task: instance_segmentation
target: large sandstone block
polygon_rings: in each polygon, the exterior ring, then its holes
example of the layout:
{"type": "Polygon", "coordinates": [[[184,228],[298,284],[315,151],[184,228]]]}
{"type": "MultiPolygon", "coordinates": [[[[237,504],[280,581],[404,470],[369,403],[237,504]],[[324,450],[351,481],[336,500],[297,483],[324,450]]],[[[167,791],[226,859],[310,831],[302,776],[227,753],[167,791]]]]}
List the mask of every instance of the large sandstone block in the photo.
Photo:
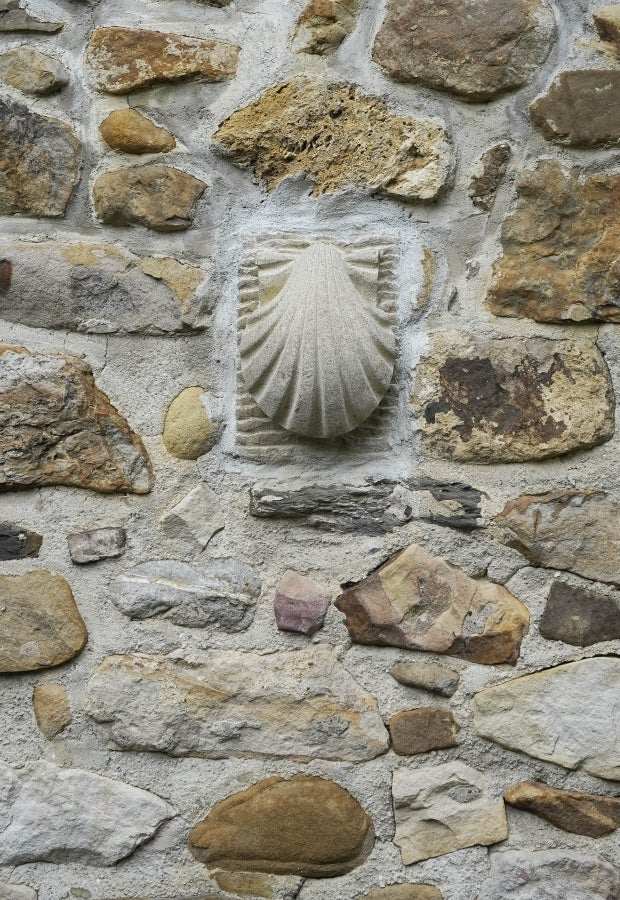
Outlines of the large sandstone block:
{"type": "Polygon", "coordinates": [[[531,121],[540,129],[547,140],[569,146],[586,147],[601,147],[617,145],[620,141],[620,70],[611,69],[563,71],[553,83],[546,94],[530,106],[531,121]]]}

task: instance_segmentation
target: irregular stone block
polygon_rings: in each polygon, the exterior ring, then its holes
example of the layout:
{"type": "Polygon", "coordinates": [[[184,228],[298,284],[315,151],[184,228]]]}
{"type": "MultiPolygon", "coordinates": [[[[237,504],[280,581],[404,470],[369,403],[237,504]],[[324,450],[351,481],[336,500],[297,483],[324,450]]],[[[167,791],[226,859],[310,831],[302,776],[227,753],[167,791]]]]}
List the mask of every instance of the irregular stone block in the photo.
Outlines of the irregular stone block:
{"type": "Polygon", "coordinates": [[[71,559],[74,564],[87,564],[110,558],[118,558],[124,554],[126,547],[126,533],[124,528],[118,527],[107,527],[68,535],[68,546],[71,559]]]}
{"type": "Polygon", "coordinates": [[[448,667],[426,662],[403,662],[393,665],[390,669],[390,675],[402,685],[415,688],[421,688],[450,698],[457,690],[460,678],[459,672],[448,667]]]}
{"type": "Polygon", "coordinates": [[[569,146],[586,147],[601,147],[617,145],[620,141],[620,70],[593,69],[587,70],[564,71],[557,77],[545,96],[538,99],[530,106],[530,116],[533,124],[539,128],[547,140],[569,146]]]}
{"type": "MultiPolygon", "coordinates": [[[[0,54],[0,80],[12,87],[25,93],[37,96],[45,96],[58,92],[69,83],[68,74],[64,66],[55,58],[39,51],[33,47],[22,46],[0,54]]],[[[0,24],[3,18],[0,14],[0,24]]]]}
{"type": "Polygon", "coordinates": [[[524,555],[532,565],[570,571],[585,578],[620,586],[620,563],[616,549],[620,541],[620,505],[609,500],[603,492],[568,490],[537,495],[524,495],[508,502],[493,522],[503,527],[497,534],[500,540],[524,555]]]}
{"type": "Polygon", "coordinates": [[[46,683],[35,686],[32,700],[36,721],[40,731],[47,740],[52,740],[66,729],[72,721],[69,699],[66,688],[62,684],[46,683]]]}
{"type": "Polygon", "coordinates": [[[448,143],[444,130],[434,122],[393,115],[379,98],[359,94],[352,85],[302,77],[297,77],[268,89],[259,100],[232,114],[220,127],[212,141],[241,167],[252,169],[256,176],[265,180],[268,190],[273,190],[286,178],[304,175],[314,183],[313,196],[355,188],[365,189],[402,200],[434,200],[447,180],[450,164],[448,143]]]}
{"type": "Polygon", "coordinates": [[[592,13],[594,21],[598,33],[602,40],[611,43],[616,52],[620,52],[620,4],[610,4],[592,13]]]}
{"type": "Polygon", "coordinates": [[[118,27],[96,28],[88,43],[85,60],[97,89],[105,93],[124,94],[160,83],[174,83],[194,78],[208,82],[217,82],[233,77],[236,73],[239,48],[228,41],[205,39],[144,29],[133,29],[118,27]]]}
{"type": "Polygon", "coordinates": [[[436,750],[457,746],[458,742],[457,736],[459,727],[450,710],[430,707],[413,709],[400,712],[390,718],[389,727],[394,752],[398,755],[405,756],[420,754],[436,750]]]}
{"type": "Polygon", "coordinates": [[[64,23],[56,23],[43,21],[27,12],[20,4],[19,0],[0,0],[0,33],[19,32],[27,32],[56,33],[64,27],[64,23]]]}
{"type": "Polygon", "coordinates": [[[0,672],[9,673],[33,671],[59,665],[75,657],[85,646],[88,635],[69,585],[61,575],[41,570],[18,576],[0,576],[0,667],[0,672]]]}
{"type": "Polygon", "coordinates": [[[0,318],[29,326],[92,333],[138,333],[160,335],[202,328],[206,325],[207,291],[207,272],[169,257],[138,256],[118,246],[105,243],[66,242],[56,241],[38,242],[1,242],[0,247],[0,318]],[[46,284],[46,303],[41,303],[40,284],[46,284]]]}
{"type": "Polygon", "coordinates": [[[185,627],[197,627],[217,626],[227,631],[237,632],[248,628],[254,617],[256,602],[261,590],[261,583],[249,568],[234,560],[226,562],[216,561],[210,563],[208,572],[202,573],[185,563],[169,560],[142,563],[112,582],[112,601],[121,612],[133,619],[143,620],[155,616],[185,627]]]}
{"type": "Polygon", "coordinates": [[[562,849],[547,851],[510,851],[491,854],[491,875],[483,885],[478,900],[496,900],[500,897],[508,896],[513,900],[539,900],[543,897],[552,900],[609,900],[620,893],[620,878],[615,867],[600,855],[590,855],[562,849]]]}
{"type": "Polygon", "coordinates": [[[158,232],[173,232],[187,230],[193,223],[194,206],[206,190],[207,185],[195,177],[175,168],[161,165],[145,165],[106,172],[99,176],[93,187],[93,202],[96,215],[104,224],[120,226],[140,225],[158,232]]]}
{"type": "Polygon", "coordinates": [[[538,782],[524,782],[509,789],[504,796],[505,802],[514,807],[532,813],[564,831],[596,838],[612,834],[620,825],[620,799],[598,795],[572,791],[563,791],[538,782]]]}
{"type": "Polygon", "coordinates": [[[443,895],[439,889],[430,885],[408,883],[406,884],[397,884],[373,890],[357,897],[357,900],[443,900],[443,895]]]}
{"type": "MultiPolygon", "coordinates": [[[[234,872],[221,870],[210,872],[211,876],[221,890],[235,896],[253,898],[265,898],[265,900],[295,900],[301,887],[301,880],[295,875],[273,875],[265,873],[251,872],[234,872]]],[[[194,898],[194,900],[209,900],[209,898],[194,898]]],[[[213,896],[210,900],[220,900],[213,896]]]]}
{"type": "Polygon", "coordinates": [[[62,769],[46,761],[40,760],[21,769],[14,769],[0,761],[0,781],[4,786],[0,807],[4,827],[0,831],[0,863],[6,867],[33,862],[76,863],[82,865],[111,866],[128,856],[139,846],[152,837],[163,823],[177,814],[173,808],[154,794],[113,779],[75,768],[62,769]]]}
{"type": "Polygon", "coordinates": [[[419,769],[398,768],[394,771],[392,788],[396,828],[394,842],[400,848],[403,864],[409,865],[425,859],[436,857],[461,849],[478,845],[490,845],[504,840],[509,836],[503,800],[490,794],[487,778],[480,772],[458,761],[453,761],[438,766],[419,769]]]}
{"type": "Polygon", "coordinates": [[[79,358],[30,352],[24,348],[0,345],[0,492],[22,488],[61,485],[89,488],[103,492],[124,491],[142,494],[151,490],[153,478],[151,465],[142,442],[95,384],[91,369],[79,358]]]}
{"type": "Polygon", "coordinates": [[[188,494],[159,520],[164,531],[169,537],[182,540],[196,544],[203,549],[208,545],[213,536],[225,528],[225,519],[216,493],[208,485],[201,483],[188,494]]]}
{"type": "Polygon", "coordinates": [[[345,622],[351,638],[356,643],[397,647],[447,654],[483,664],[517,663],[521,641],[530,626],[528,609],[503,587],[481,579],[473,579],[441,558],[431,557],[419,546],[412,544],[391,558],[362,581],[345,589],[336,602],[336,607],[345,614],[345,622]]]}
{"type": "Polygon", "coordinates": [[[169,453],[178,459],[195,460],[213,448],[221,433],[221,424],[211,420],[202,399],[205,394],[204,389],[198,386],[187,387],[177,395],[168,408],[166,415],[162,438],[165,446],[169,453]]]}
{"type": "Polygon", "coordinates": [[[393,78],[400,81],[420,83],[436,89],[455,93],[464,100],[474,102],[484,101],[527,83],[547,57],[555,32],[554,17],[549,7],[538,0],[389,0],[386,17],[375,41],[373,59],[393,78]]]}
{"type": "Polygon", "coordinates": [[[487,149],[478,162],[470,182],[469,195],[474,205],[485,211],[491,211],[502,179],[506,172],[512,152],[511,145],[506,142],[501,142],[487,149]]]}
{"type": "Polygon", "coordinates": [[[620,640],[620,594],[612,596],[604,593],[570,585],[556,580],[551,587],[539,626],[540,635],[551,640],[559,640],[572,645],[585,647],[603,641],[620,640]]]}
{"type": "Polygon", "coordinates": [[[100,125],[99,130],[104,140],[111,148],[122,152],[134,154],[144,154],[168,152],[176,148],[176,141],[173,135],[163,127],[157,126],[149,119],[136,110],[130,108],[111,112],[100,125]]]}
{"type": "Polygon", "coordinates": [[[280,631],[298,632],[310,637],[322,627],[331,601],[331,595],[326,588],[313,579],[302,575],[292,570],[287,570],[282,577],[277,587],[274,602],[274,612],[277,626],[280,631]]]}
{"type": "Polygon", "coordinates": [[[567,341],[533,337],[488,339],[461,332],[434,333],[430,351],[417,367],[414,402],[427,451],[431,456],[462,462],[486,463],[522,462],[547,458],[593,447],[610,439],[614,432],[614,396],[608,368],[596,345],[588,340],[567,341]]]}
{"type": "Polygon", "coordinates": [[[35,890],[27,886],[2,882],[0,885],[0,900],[37,900],[38,894],[35,890]]]}
{"type": "Polygon", "coordinates": [[[346,37],[354,30],[359,9],[359,0],[311,0],[303,11],[297,23],[293,47],[298,52],[313,54],[326,55],[335,51],[346,37]]]}
{"type": "Polygon", "coordinates": [[[260,871],[317,878],[334,877],[348,872],[360,865],[371,852],[375,837],[371,818],[351,794],[335,783],[315,776],[298,775],[287,781],[277,776],[260,781],[245,791],[232,795],[215,805],[204,819],[191,830],[189,837],[189,850],[200,861],[210,866],[231,870],[260,871]]]}
{"type": "Polygon", "coordinates": [[[620,323],[620,175],[599,174],[580,181],[582,171],[579,167],[567,168],[554,160],[541,160],[534,169],[522,173],[516,184],[518,200],[516,211],[505,220],[502,230],[502,255],[494,267],[494,280],[488,295],[488,307],[495,316],[524,316],[543,322],[579,322],[598,321],[620,323]]]}
{"type": "Polygon", "coordinates": [[[170,656],[137,654],[107,657],[96,669],[89,683],[86,712],[103,725],[110,741],[117,749],[163,752],[175,757],[189,755],[207,758],[226,758],[230,756],[268,756],[299,759],[316,758],[355,761],[369,760],[387,751],[389,738],[377,707],[377,701],[353,679],[337,659],[332,648],[314,646],[300,651],[261,654],[231,650],[211,650],[184,656],[180,651],[170,656]]]}
{"type": "Polygon", "coordinates": [[[0,215],[14,215],[32,217],[55,217],[64,216],[78,179],[81,151],[81,143],[73,129],[60,120],[40,115],[21,104],[5,98],[0,98],[0,144],[2,151],[0,158],[0,215]]]}
{"type": "Polygon", "coordinates": [[[483,690],[473,697],[475,733],[509,749],[523,752],[532,757],[555,763],[571,770],[580,769],[589,774],[612,780],[620,780],[620,721],[614,713],[620,688],[620,658],[603,657],[580,660],[521,677],[483,690]]]}
{"type": "Polygon", "coordinates": [[[37,533],[8,524],[0,524],[0,562],[10,560],[21,559],[31,557],[37,557],[44,538],[37,533]]]}

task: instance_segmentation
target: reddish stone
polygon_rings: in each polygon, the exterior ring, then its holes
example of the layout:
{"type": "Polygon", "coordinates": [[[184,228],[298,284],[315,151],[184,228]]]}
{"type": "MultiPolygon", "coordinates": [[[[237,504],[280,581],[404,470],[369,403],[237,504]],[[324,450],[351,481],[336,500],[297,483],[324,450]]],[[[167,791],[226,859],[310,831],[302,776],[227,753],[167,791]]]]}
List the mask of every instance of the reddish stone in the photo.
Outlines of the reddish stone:
{"type": "Polygon", "coordinates": [[[321,585],[313,579],[299,574],[291,570],[287,570],[282,577],[277,588],[274,603],[274,611],[278,630],[296,632],[309,636],[313,634],[323,626],[325,618],[331,599],[329,592],[321,585]]]}

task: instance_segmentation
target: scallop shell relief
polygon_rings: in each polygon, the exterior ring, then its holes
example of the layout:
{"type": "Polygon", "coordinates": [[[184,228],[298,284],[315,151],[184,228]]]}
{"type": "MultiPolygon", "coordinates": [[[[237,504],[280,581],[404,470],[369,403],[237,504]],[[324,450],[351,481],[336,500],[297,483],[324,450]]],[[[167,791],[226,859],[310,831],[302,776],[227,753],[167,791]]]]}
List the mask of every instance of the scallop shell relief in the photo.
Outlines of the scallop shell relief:
{"type": "Polygon", "coordinates": [[[288,431],[310,438],[329,439],[351,432],[370,416],[388,391],[393,375],[396,357],[395,317],[367,298],[355,284],[364,277],[363,262],[358,266],[348,262],[335,244],[320,241],[307,246],[294,259],[274,260],[272,264],[274,281],[284,282],[272,298],[262,302],[248,317],[240,342],[241,371],[247,390],[264,413],[288,431]]]}

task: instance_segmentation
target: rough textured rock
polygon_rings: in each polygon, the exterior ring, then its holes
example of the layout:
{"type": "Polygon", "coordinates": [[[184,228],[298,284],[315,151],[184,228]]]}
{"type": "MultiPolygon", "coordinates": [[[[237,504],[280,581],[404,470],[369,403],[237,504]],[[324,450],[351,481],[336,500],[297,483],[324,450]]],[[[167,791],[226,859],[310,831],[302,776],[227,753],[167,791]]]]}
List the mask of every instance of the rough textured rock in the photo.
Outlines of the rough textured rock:
{"type": "Polygon", "coordinates": [[[475,733],[512,750],[517,750],[536,758],[552,762],[569,769],[581,769],[589,774],[612,780],[620,780],[620,722],[617,709],[617,699],[620,688],[620,658],[601,657],[565,664],[503,683],[479,692],[473,699],[475,733]]]}
{"type": "Polygon", "coordinates": [[[221,424],[212,421],[203,402],[204,389],[198,386],[184,388],[172,402],[167,410],[162,437],[165,446],[169,453],[178,459],[195,460],[211,450],[217,441],[221,432],[221,424]]]}
{"type": "Polygon", "coordinates": [[[169,560],[142,563],[119,577],[113,583],[112,601],[121,612],[133,619],[147,619],[155,616],[185,627],[219,627],[227,631],[237,632],[248,628],[254,617],[256,602],[261,590],[261,583],[249,568],[234,560],[226,562],[216,561],[210,563],[206,572],[200,572],[186,563],[169,560]]]}
{"type": "Polygon", "coordinates": [[[39,242],[21,241],[0,243],[0,318],[29,326],[92,333],[119,333],[166,334],[204,327],[207,317],[207,283],[205,270],[168,257],[138,256],[118,246],[106,243],[64,242],[54,240],[39,242]],[[46,287],[46,303],[41,303],[40,283],[44,280],[46,287]]]}
{"type": "Polygon", "coordinates": [[[563,791],[538,782],[524,782],[509,789],[504,796],[505,802],[517,808],[534,814],[565,831],[597,838],[612,834],[620,825],[620,799],[611,797],[572,791],[563,791]]]}
{"type": "Polygon", "coordinates": [[[19,0],[0,0],[0,33],[21,32],[37,32],[53,34],[58,32],[64,27],[64,23],[57,23],[44,21],[26,11],[22,6],[19,0]]]}
{"type": "Polygon", "coordinates": [[[106,172],[99,176],[93,187],[93,202],[96,215],[104,224],[117,226],[140,225],[158,232],[173,232],[186,230],[192,225],[195,205],[205,192],[207,185],[193,176],[176,168],[159,165],[145,165],[106,172]]]}
{"type": "Polygon", "coordinates": [[[535,169],[523,172],[517,182],[518,202],[516,211],[505,220],[502,231],[502,255],[494,266],[494,280],[488,296],[489,309],[495,316],[524,316],[543,322],[571,322],[603,321],[620,323],[620,175],[600,174],[581,180],[581,167],[567,168],[554,160],[540,160],[535,169]]]}
{"type": "Polygon", "coordinates": [[[17,884],[9,884],[3,881],[0,885],[0,900],[37,900],[38,895],[36,891],[28,886],[17,884]]]}
{"type": "Polygon", "coordinates": [[[72,720],[68,694],[63,684],[46,683],[35,686],[32,700],[36,721],[39,729],[47,740],[52,740],[66,729],[72,720]]]}
{"type": "Polygon", "coordinates": [[[160,521],[161,527],[169,537],[181,540],[198,545],[202,550],[208,545],[213,536],[225,527],[225,520],[218,497],[215,491],[206,484],[201,483],[188,494],[177,504],[163,515],[160,521]]]}
{"type": "Polygon", "coordinates": [[[0,619],[0,672],[11,673],[32,671],[59,665],[71,659],[81,651],[86,643],[88,635],[68,584],[61,575],[41,570],[22,575],[0,575],[0,608],[2,612],[0,619]]]}
{"type": "Polygon", "coordinates": [[[81,143],[73,129],[60,120],[40,115],[22,104],[0,97],[0,144],[2,151],[0,158],[0,215],[14,215],[32,217],[57,217],[64,216],[78,178],[81,150],[81,143]]]}
{"type": "Polygon", "coordinates": [[[11,560],[33,557],[37,557],[44,538],[36,533],[14,525],[1,523],[0,526],[0,562],[11,560]]]}
{"type": "Polygon", "coordinates": [[[547,639],[562,641],[571,645],[585,647],[603,641],[620,640],[620,594],[610,595],[601,591],[589,590],[581,586],[575,586],[559,581],[554,581],[551,586],[544,612],[539,624],[540,634],[547,639]]]}
{"type": "Polygon", "coordinates": [[[600,147],[617,145],[620,141],[620,70],[609,69],[563,71],[550,87],[546,95],[535,101],[530,107],[531,121],[540,129],[547,140],[570,146],[585,147],[600,147]]]}
{"type": "Polygon", "coordinates": [[[408,883],[404,884],[397,884],[376,889],[357,897],[357,900],[443,900],[443,896],[440,890],[434,886],[421,884],[408,883]]]}
{"type": "Polygon", "coordinates": [[[86,564],[95,562],[105,559],[121,557],[124,553],[126,548],[126,533],[124,528],[118,527],[105,527],[88,531],[75,533],[68,535],[68,546],[71,559],[74,564],[86,564]]]}
{"type": "Polygon", "coordinates": [[[522,553],[532,565],[570,571],[585,578],[620,586],[620,562],[616,548],[620,543],[620,505],[608,499],[603,492],[574,490],[570,489],[538,495],[524,495],[508,502],[502,512],[493,521],[501,527],[497,535],[506,544],[522,553]]]}
{"type": "Polygon", "coordinates": [[[336,602],[336,607],[346,615],[345,623],[354,642],[390,646],[448,654],[484,664],[515,663],[518,657],[521,641],[529,627],[529,614],[526,607],[503,587],[481,579],[472,579],[442,559],[430,556],[419,546],[413,544],[391,558],[362,581],[345,589],[336,602]]]}
{"type": "Polygon", "coordinates": [[[188,755],[216,758],[235,756],[267,756],[306,759],[315,758],[360,761],[374,758],[388,750],[388,736],[374,698],[357,683],[337,659],[332,648],[316,645],[300,651],[260,654],[234,650],[213,650],[185,655],[180,651],[168,657],[142,654],[109,657],[97,667],[89,683],[86,711],[97,721],[103,723],[112,745],[123,750],[150,750],[178,756],[188,755]]]}
{"type": "Polygon", "coordinates": [[[201,862],[224,869],[292,874],[313,878],[334,877],[350,871],[362,863],[371,851],[374,843],[374,831],[371,818],[352,795],[334,782],[313,776],[298,775],[287,781],[277,776],[265,779],[244,791],[230,796],[213,807],[206,817],[191,830],[189,838],[190,851],[201,862]]]}
{"type": "Polygon", "coordinates": [[[540,0],[389,0],[386,17],[376,39],[372,58],[392,77],[400,81],[421,83],[435,89],[453,92],[465,100],[474,102],[486,100],[525,84],[547,57],[555,30],[553,14],[540,0]]]}
{"type": "MultiPolygon", "coordinates": [[[[40,96],[56,93],[68,84],[68,73],[62,64],[55,58],[39,51],[35,47],[22,46],[3,52],[0,56],[0,80],[12,87],[25,93],[40,96]]],[[[2,18],[0,14],[0,23],[2,18]]]]}
{"type": "Polygon", "coordinates": [[[159,83],[173,83],[195,78],[208,82],[218,82],[236,75],[239,48],[226,41],[205,39],[144,29],[131,29],[119,27],[96,28],[91,37],[86,52],[86,64],[90,68],[95,85],[99,91],[114,94],[124,94],[159,83]]]}
{"type": "Polygon", "coordinates": [[[509,836],[503,800],[491,796],[485,775],[457,760],[437,766],[417,769],[399,768],[394,771],[392,788],[396,828],[394,841],[401,851],[403,863],[407,865],[476,845],[490,845],[504,840],[509,836]]]}
{"type": "Polygon", "coordinates": [[[31,352],[23,348],[0,345],[0,492],[14,489],[52,485],[64,485],[89,488],[103,492],[124,491],[146,494],[152,487],[152,469],[142,442],[96,386],[90,368],[78,358],[31,352]]]}
{"type": "Polygon", "coordinates": [[[477,900],[497,900],[508,896],[512,900],[596,900],[608,900],[618,896],[620,889],[620,878],[615,867],[599,855],[584,854],[568,850],[553,850],[549,851],[510,851],[491,854],[491,875],[484,884],[477,900]]]}
{"type": "Polygon", "coordinates": [[[131,154],[146,154],[168,152],[176,148],[176,141],[173,135],[164,128],[156,125],[149,119],[136,110],[128,108],[111,112],[100,125],[99,130],[104,140],[112,149],[131,154]]]}
{"type": "Polygon", "coordinates": [[[153,794],[119,781],[74,768],[63,769],[42,760],[17,770],[0,761],[0,782],[3,787],[0,803],[3,827],[0,831],[0,863],[5,866],[36,862],[77,862],[83,865],[110,866],[130,855],[135,849],[153,836],[161,825],[175,815],[174,808],[153,794]]]}
{"type": "Polygon", "coordinates": [[[232,114],[220,127],[213,139],[216,145],[242,167],[252,169],[257,177],[265,180],[268,190],[274,190],[283,179],[304,174],[314,183],[313,196],[355,188],[367,189],[403,200],[434,200],[445,183],[449,170],[449,154],[446,136],[442,128],[429,121],[394,115],[379,98],[359,94],[352,85],[302,77],[298,77],[268,89],[259,100],[232,114]]]}
{"type": "Polygon", "coordinates": [[[486,339],[464,332],[434,333],[430,351],[416,368],[416,382],[413,403],[417,410],[427,452],[433,456],[461,462],[491,463],[518,462],[543,459],[593,447],[610,439],[614,432],[614,397],[606,363],[594,343],[584,340],[569,341],[535,337],[486,339]]]}
{"type": "Polygon", "coordinates": [[[458,671],[445,666],[427,662],[406,661],[393,665],[390,669],[390,675],[402,685],[415,688],[421,688],[446,697],[451,697],[457,690],[460,677],[458,671]]]}
{"type": "Polygon", "coordinates": [[[458,742],[457,736],[459,727],[449,709],[428,707],[408,710],[400,712],[390,718],[389,727],[394,752],[399,755],[404,756],[414,755],[457,746],[458,742]]]}
{"type": "Polygon", "coordinates": [[[620,4],[610,4],[594,12],[593,16],[595,25],[598,33],[601,39],[612,44],[616,52],[620,54],[620,4]]]}
{"type": "Polygon", "coordinates": [[[302,575],[292,570],[287,570],[279,581],[276,591],[274,602],[274,612],[277,626],[280,631],[287,631],[296,632],[309,636],[317,632],[323,625],[331,599],[330,592],[322,585],[310,577],[302,575]]]}
{"type": "Polygon", "coordinates": [[[298,20],[294,41],[294,49],[300,52],[325,55],[334,52],[355,26],[360,4],[359,0],[310,0],[298,20]]]}
{"type": "MultiPolygon", "coordinates": [[[[217,870],[210,873],[210,875],[221,890],[236,897],[261,898],[268,900],[294,900],[295,894],[299,892],[301,885],[299,877],[294,875],[276,875],[260,872],[244,872],[217,870]]],[[[215,897],[199,897],[192,900],[219,900],[215,897]]]]}
{"type": "Polygon", "coordinates": [[[478,162],[470,182],[469,195],[474,205],[485,211],[490,211],[493,206],[502,179],[506,172],[512,152],[511,144],[505,142],[501,142],[487,149],[478,162]]]}

